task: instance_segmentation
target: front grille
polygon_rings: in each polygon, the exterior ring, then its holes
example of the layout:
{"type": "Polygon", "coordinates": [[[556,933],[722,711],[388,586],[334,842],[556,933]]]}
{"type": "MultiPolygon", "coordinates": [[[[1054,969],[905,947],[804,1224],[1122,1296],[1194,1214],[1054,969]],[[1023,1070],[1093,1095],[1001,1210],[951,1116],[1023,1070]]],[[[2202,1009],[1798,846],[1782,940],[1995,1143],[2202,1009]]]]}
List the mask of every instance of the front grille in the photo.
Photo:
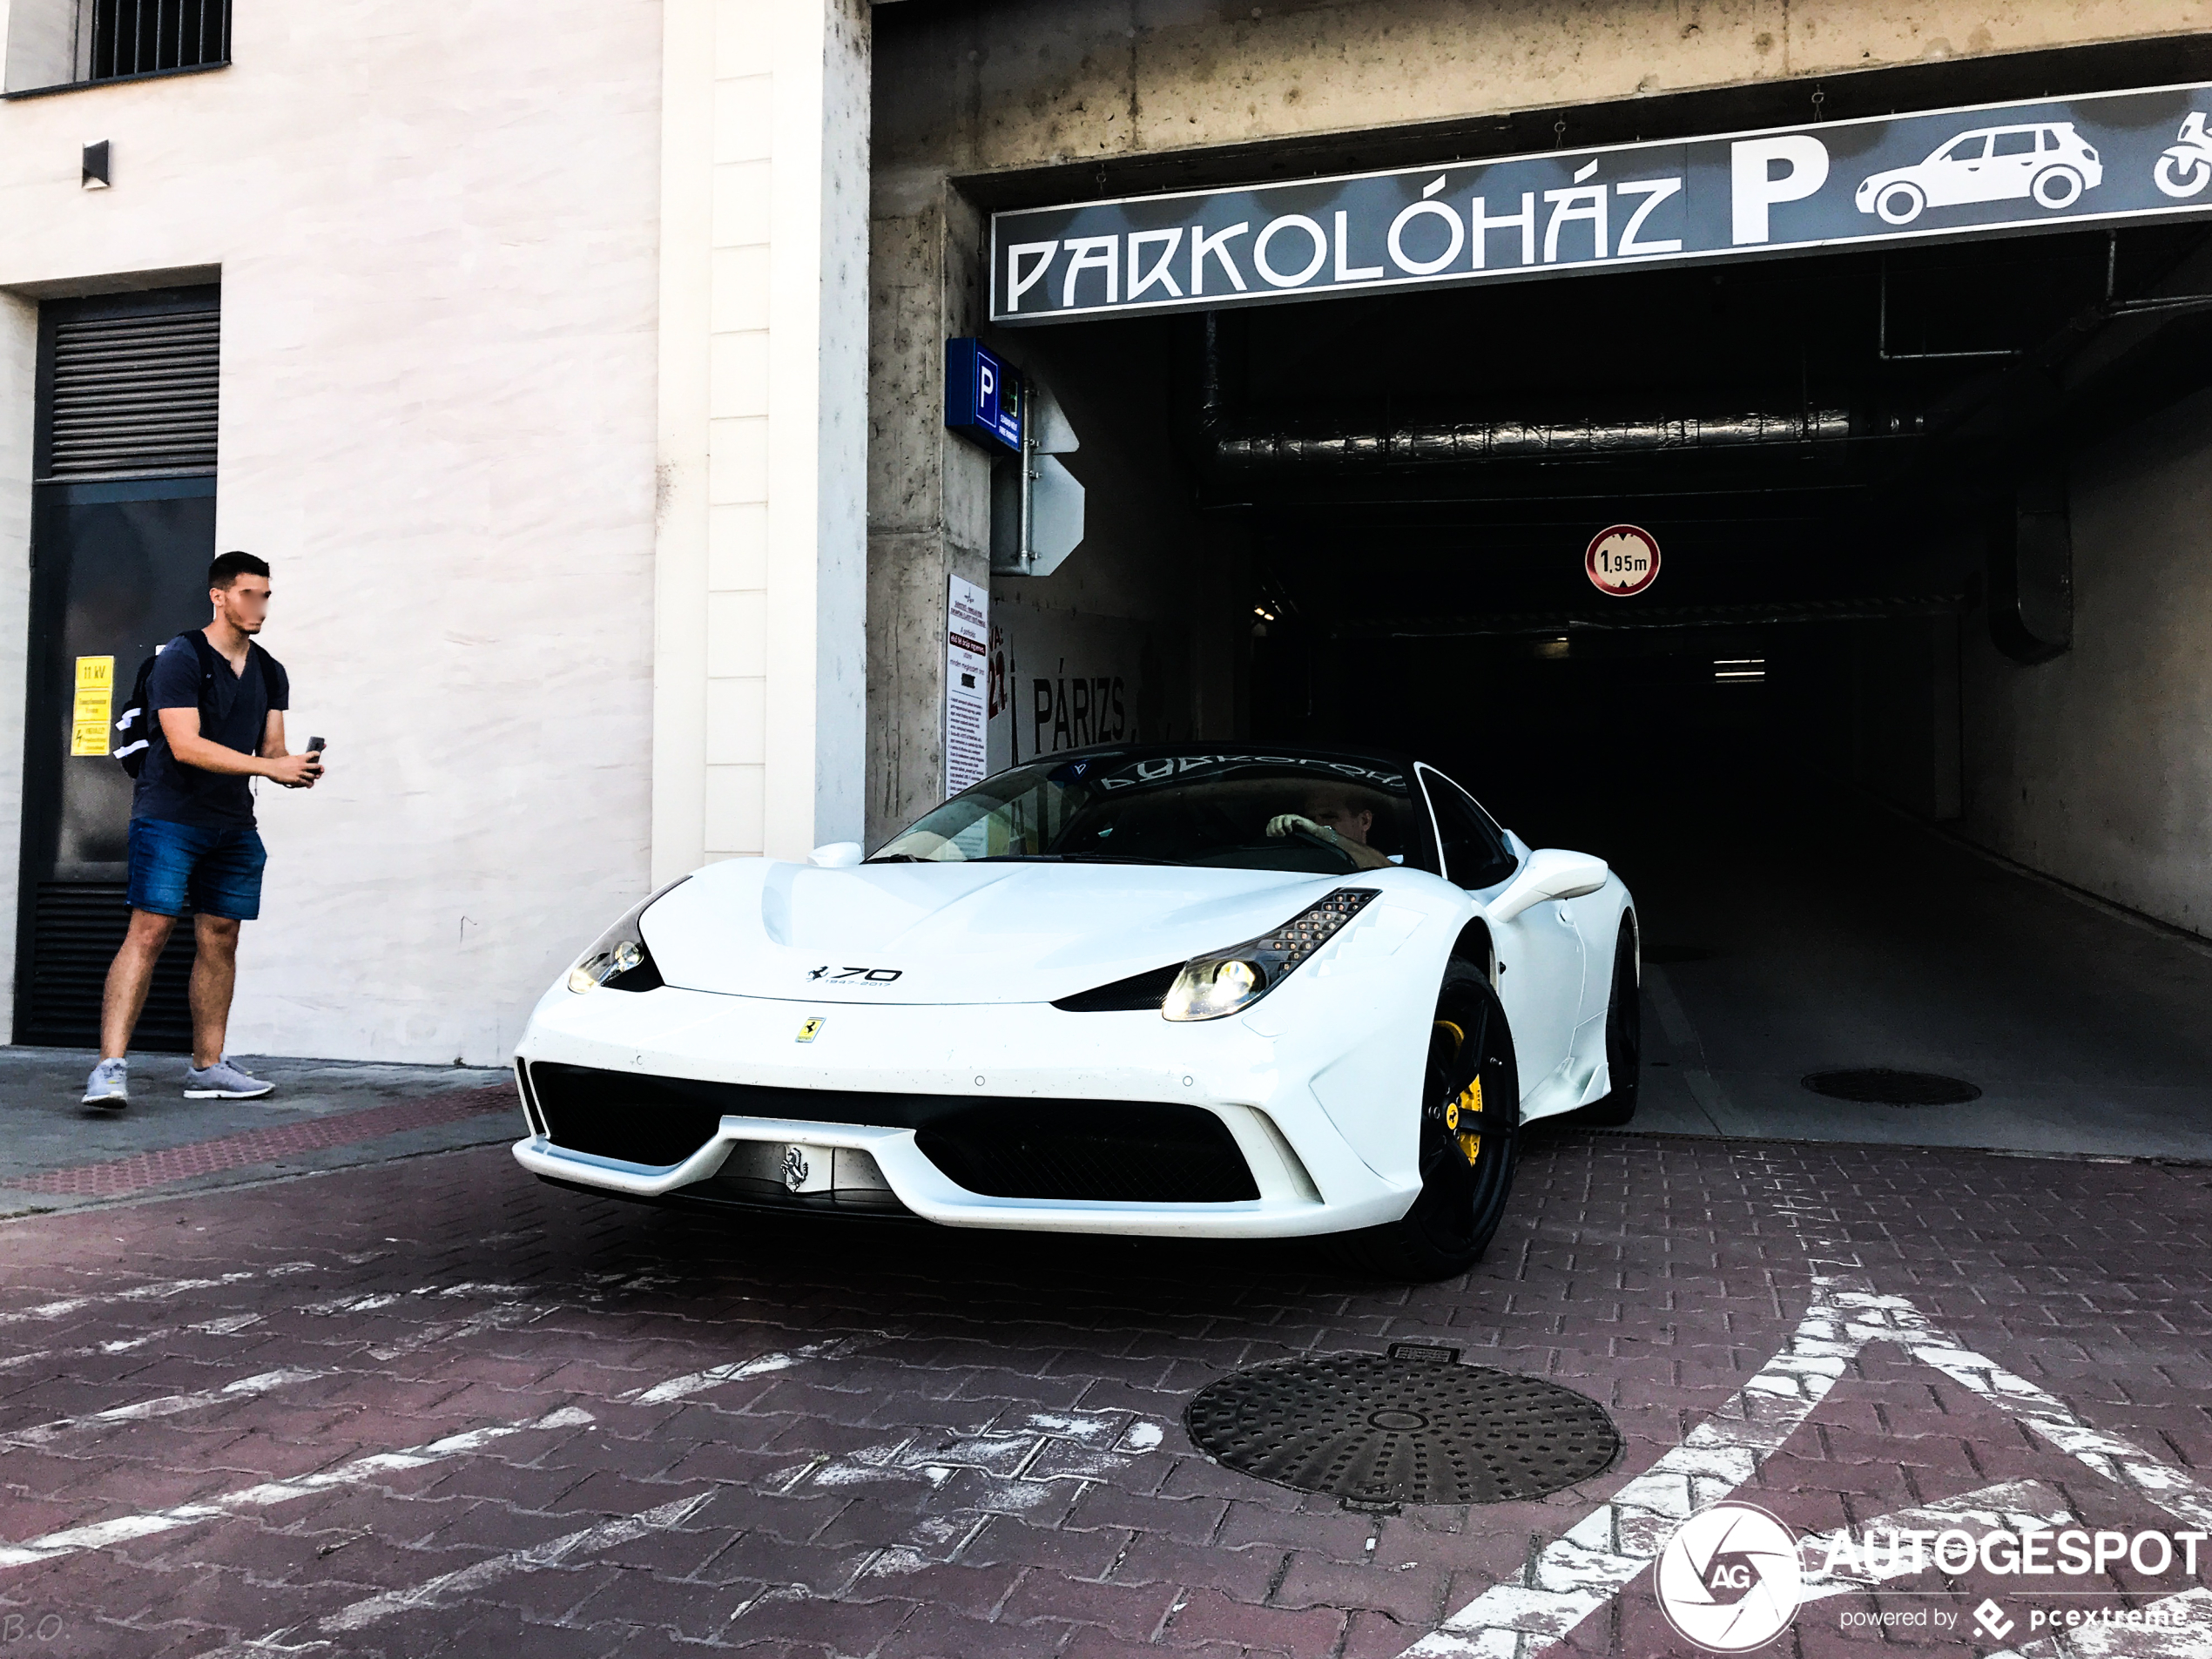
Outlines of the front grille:
{"type": "Polygon", "coordinates": [[[1019,1198],[1131,1202],[1227,1203],[1256,1199],[1258,1188],[1225,1124],[1211,1111],[1182,1104],[1059,1099],[977,1101],[974,1097],[729,1084],[637,1075],[548,1062],[532,1062],[528,1076],[550,1142],[565,1149],[659,1168],[681,1163],[713,1136],[724,1116],[913,1129],[923,1153],[957,1184],[978,1195],[1019,1198]]]}
{"type": "Polygon", "coordinates": [[[951,1179],[972,1193],[1012,1198],[1175,1203],[1222,1203],[1256,1199],[1258,1191],[1234,1139],[1218,1117],[1197,1107],[1135,1103],[1033,1101],[979,1103],[949,1113],[917,1134],[919,1148],[951,1179]]]}

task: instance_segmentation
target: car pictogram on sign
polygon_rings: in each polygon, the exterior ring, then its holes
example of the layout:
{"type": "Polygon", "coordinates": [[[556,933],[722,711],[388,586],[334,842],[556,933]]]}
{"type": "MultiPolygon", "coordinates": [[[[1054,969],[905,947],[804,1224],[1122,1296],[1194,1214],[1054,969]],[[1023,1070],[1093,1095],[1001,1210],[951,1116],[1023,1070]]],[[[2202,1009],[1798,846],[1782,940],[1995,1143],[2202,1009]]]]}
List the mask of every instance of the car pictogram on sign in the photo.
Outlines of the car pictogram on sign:
{"type": "Polygon", "coordinates": [[[1871,175],[1858,185],[1854,202],[1861,212],[1873,213],[1892,226],[1911,224],[1927,208],[2029,198],[2053,212],[2071,206],[2085,192],[2101,185],[2104,173],[2099,152],[2081,138],[2071,122],[2047,123],[1979,129],[1958,135],[1918,164],[1871,175]]]}
{"type": "Polygon", "coordinates": [[[1660,569],[1660,550],[1655,537],[1649,531],[1634,525],[1619,524],[1608,527],[1592,539],[1585,553],[1585,570],[1593,585],[1611,597],[1629,597],[1642,592],[1654,583],[1660,569]]]}

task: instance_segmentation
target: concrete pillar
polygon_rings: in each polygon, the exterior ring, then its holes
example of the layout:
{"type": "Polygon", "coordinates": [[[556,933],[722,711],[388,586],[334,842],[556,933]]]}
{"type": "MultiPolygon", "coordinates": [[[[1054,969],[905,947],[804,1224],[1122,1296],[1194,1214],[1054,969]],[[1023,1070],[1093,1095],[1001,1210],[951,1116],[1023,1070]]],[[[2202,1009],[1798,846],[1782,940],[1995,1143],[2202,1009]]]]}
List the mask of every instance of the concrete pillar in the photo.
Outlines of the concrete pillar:
{"type": "Polygon", "coordinates": [[[864,0],[667,0],[664,7],[658,496],[653,780],[653,878],[662,883],[711,859],[751,853],[797,858],[815,844],[860,837],[865,701],[867,327],[869,26],[864,0]]]}
{"type": "Polygon", "coordinates": [[[871,356],[872,438],[868,457],[868,741],[867,842],[872,848],[944,796],[944,685],[949,577],[989,584],[990,459],[980,448],[949,433],[943,422],[944,340],[981,333],[981,215],[941,178],[880,182],[872,230],[873,287],[876,293],[871,356]]]}

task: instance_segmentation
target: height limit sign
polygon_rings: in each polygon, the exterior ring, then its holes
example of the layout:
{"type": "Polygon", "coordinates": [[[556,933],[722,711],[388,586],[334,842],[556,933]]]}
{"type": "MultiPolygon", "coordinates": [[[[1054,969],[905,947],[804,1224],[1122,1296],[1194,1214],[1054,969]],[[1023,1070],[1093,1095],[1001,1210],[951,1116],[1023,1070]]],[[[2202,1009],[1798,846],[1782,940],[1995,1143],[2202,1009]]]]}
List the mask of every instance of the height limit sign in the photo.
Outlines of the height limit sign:
{"type": "Polygon", "coordinates": [[[1585,555],[1585,570],[1592,584],[1611,597],[1631,597],[1649,588],[1658,576],[1661,556],[1657,542],[1647,530],[1633,525],[1619,524],[1602,529],[1590,541],[1585,555]]]}

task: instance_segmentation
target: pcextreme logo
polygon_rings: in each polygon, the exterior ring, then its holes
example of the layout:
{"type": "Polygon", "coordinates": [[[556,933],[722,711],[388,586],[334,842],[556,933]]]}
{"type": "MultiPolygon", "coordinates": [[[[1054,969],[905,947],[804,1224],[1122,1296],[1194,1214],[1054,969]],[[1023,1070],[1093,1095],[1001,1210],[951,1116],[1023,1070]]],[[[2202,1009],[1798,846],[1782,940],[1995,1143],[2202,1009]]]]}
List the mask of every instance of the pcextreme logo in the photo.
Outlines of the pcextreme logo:
{"type": "Polygon", "coordinates": [[[1797,1535],[1770,1513],[1751,1504],[1725,1500],[1695,1514],[1676,1530],[1660,1556],[1655,1577],[1659,1608],[1678,1635],[1700,1648],[1717,1653],[1744,1653],[1770,1642],[1789,1627],[1797,1613],[1804,1585],[1797,1535]]]}

